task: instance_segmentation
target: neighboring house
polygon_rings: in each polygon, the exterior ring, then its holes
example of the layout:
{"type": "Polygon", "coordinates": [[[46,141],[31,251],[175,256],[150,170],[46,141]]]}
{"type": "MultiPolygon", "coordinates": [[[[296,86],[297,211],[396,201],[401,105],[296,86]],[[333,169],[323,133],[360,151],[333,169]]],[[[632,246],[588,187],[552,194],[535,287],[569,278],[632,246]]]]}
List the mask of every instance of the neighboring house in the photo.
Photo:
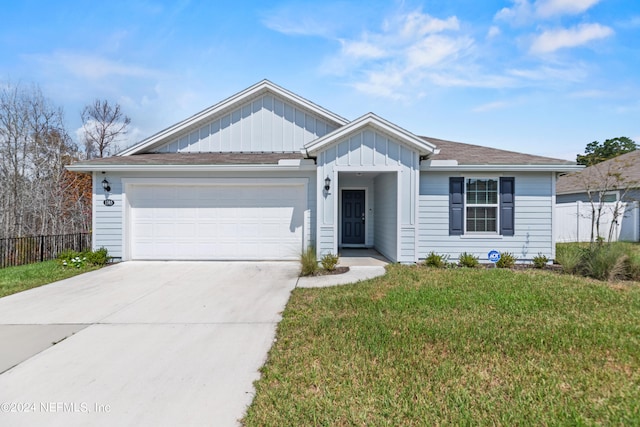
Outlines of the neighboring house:
{"type": "Polygon", "coordinates": [[[553,220],[556,174],[579,169],[573,162],[423,137],[419,137],[369,112],[351,122],[301,97],[265,80],[110,157],[75,163],[69,170],[94,174],[93,246],[107,248],[112,256],[122,259],[296,260],[305,247],[315,246],[318,254],[337,253],[344,247],[373,247],[393,262],[414,263],[433,251],[457,259],[462,252],[472,253],[484,260],[491,249],[511,252],[525,261],[541,253],[554,258],[553,220]]]}
{"type": "Polygon", "coordinates": [[[600,219],[600,237],[606,240],[619,240],[636,241],[640,240],[640,213],[637,208],[640,200],[640,149],[605,161],[586,168],[580,171],[560,176],[556,187],[557,217],[555,235],[558,242],[590,241],[592,237],[598,237],[595,223],[591,217],[600,219]]]}
{"type": "Polygon", "coordinates": [[[636,150],[602,162],[586,168],[581,171],[560,176],[557,183],[557,203],[569,203],[578,201],[587,202],[591,200],[598,201],[603,195],[603,201],[614,202],[623,199],[623,201],[640,201],[640,150],[636,150]],[[592,193],[591,199],[587,191],[592,193]]]}

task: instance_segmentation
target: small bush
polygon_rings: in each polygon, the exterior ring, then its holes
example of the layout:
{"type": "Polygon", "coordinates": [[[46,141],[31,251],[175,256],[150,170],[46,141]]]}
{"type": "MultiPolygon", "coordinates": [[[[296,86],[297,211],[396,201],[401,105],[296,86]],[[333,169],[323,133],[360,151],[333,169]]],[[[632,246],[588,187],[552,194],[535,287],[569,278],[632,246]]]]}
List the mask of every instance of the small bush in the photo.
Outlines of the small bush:
{"type": "Polygon", "coordinates": [[[307,276],[314,275],[318,270],[318,265],[315,248],[310,246],[304,251],[303,251],[300,257],[301,267],[301,276],[307,276]]]}
{"type": "Polygon", "coordinates": [[[98,266],[102,266],[106,265],[109,259],[108,252],[106,248],[101,248],[97,250],[92,252],[90,251],[85,254],[88,263],[98,266]]]}
{"type": "Polygon", "coordinates": [[[538,255],[533,258],[533,264],[535,268],[540,269],[544,269],[548,263],[549,259],[548,257],[544,255],[539,253],[538,255]]]}
{"type": "Polygon", "coordinates": [[[320,261],[323,268],[328,271],[334,271],[339,260],[339,256],[329,253],[323,256],[320,261]]]}
{"type": "Polygon", "coordinates": [[[479,263],[479,258],[473,255],[466,252],[463,252],[459,257],[459,265],[463,267],[473,268],[478,267],[479,263]]]}
{"type": "Polygon", "coordinates": [[[426,266],[430,267],[439,268],[444,268],[447,266],[447,262],[448,256],[446,255],[441,255],[434,252],[430,252],[426,258],[424,262],[426,266]]]}
{"type": "Polygon", "coordinates": [[[570,274],[577,273],[580,267],[583,252],[581,246],[574,244],[559,244],[556,248],[556,262],[561,265],[563,272],[570,274]]]}
{"type": "Polygon", "coordinates": [[[516,258],[512,253],[508,252],[501,252],[500,255],[501,256],[496,265],[499,268],[512,268],[514,267],[517,260],[517,256],[516,258]]]}
{"type": "Polygon", "coordinates": [[[108,260],[108,252],[106,248],[100,248],[99,250],[93,251],[78,252],[73,250],[68,249],[63,251],[58,254],[57,259],[58,263],[64,267],[70,267],[81,268],[88,265],[93,266],[103,266],[107,264],[108,260]]]}
{"type": "Polygon", "coordinates": [[[598,244],[583,250],[581,267],[583,275],[591,277],[600,280],[611,281],[617,279],[625,279],[627,276],[629,256],[626,252],[624,245],[614,244],[606,244],[602,245],[598,244]]]}

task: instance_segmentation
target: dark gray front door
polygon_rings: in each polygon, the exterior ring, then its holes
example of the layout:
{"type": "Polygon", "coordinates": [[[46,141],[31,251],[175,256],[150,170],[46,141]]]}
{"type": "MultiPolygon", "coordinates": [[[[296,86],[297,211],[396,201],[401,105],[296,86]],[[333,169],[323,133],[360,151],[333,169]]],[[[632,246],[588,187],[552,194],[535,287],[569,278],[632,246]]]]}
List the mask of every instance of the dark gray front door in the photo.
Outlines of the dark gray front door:
{"type": "Polygon", "coordinates": [[[342,190],[342,244],[365,244],[365,190],[342,190]]]}

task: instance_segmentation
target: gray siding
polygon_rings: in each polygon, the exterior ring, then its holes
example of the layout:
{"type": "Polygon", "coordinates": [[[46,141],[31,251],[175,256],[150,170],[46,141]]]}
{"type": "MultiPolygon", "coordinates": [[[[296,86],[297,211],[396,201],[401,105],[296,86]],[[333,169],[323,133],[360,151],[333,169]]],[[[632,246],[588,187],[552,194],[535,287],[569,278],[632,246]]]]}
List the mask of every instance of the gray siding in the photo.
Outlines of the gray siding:
{"type": "Polygon", "coordinates": [[[94,173],[93,178],[93,199],[92,197],[94,219],[93,240],[94,250],[104,247],[108,250],[110,256],[119,259],[123,257],[123,231],[122,222],[123,214],[122,191],[122,185],[119,177],[111,174],[106,174],[94,173]],[[101,181],[106,178],[109,181],[111,189],[108,198],[115,202],[113,206],[104,206],[104,200],[108,197],[102,186],[101,181]]]}
{"type": "Polygon", "coordinates": [[[135,173],[122,173],[94,174],[93,187],[94,219],[93,245],[95,249],[102,247],[107,248],[111,257],[122,258],[126,256],[124,252],[125,242],[125,210],[123,204],[123,195],[125,190],[122,183],[122,179],[129,178],[166,178],[170,179],[189,178],[245,178],[259,180],[267,178],[305,178],[309,179],[307,199],[308,210],[304,217],[305,221],[304,228],[305,239],[311,245],[316,245],[316,195],[315,172],[274,172],[268,173],[243,173],[239,172],[209,173],[167,173],[157,172],[135,173]],[[103,204],[105,197],[101,182],[105,176],[110,183],[111,191],[109,198],[115,201],[114,206],[108,207],[103,204]]]}
{"type": "Polygon", "coordinates": [[[335,130],[335,126],[273,95],[267,94],[248,102],[236,109],[215,119],[200,127],[178,136],[170,142],[158,148],[156,152],[180,152],[184,153],[205,152],[299,152],[305,144],[335,130]]]}
{"type": "Polygon", "coordinates": [[[396,174],[387,173],[379,175],[375,179],[375,199],[374,210],[376,219],[375,236],[374,235],[376,249],[391,261],[397,261],[397,206],[396,202],[397,198],[397,185],[396,174]]]}
{"type": "MultiPolygon", "coordinates": [[[[445,173],[422,172],[420,179],[419,224],[418,242],[419,258],[425,258],[430,251],[449,255],[454,261],[463,252],[472,253],[480,258],[482,262],[487,262],[487,254],[492,249],[512,253],[523,261],[531,259],[541,253],[553,259],[554,253],[553,230],[553,216],[554,206],[552,173],[526,173],[502,174],[515,177],[515,236],[479,235],[449,236],[449,205],[448,182],[450,176],[462,176],[445,173]]],[[[492,175],[467,173],[466,177],[479,177],[492,175]]]]}
{"type": "MultiPolygon", "coordinates": [[[[577,193],[558,195],[556,197],[556,203],[560,204],[565,203],[571,203],[579,201],[589,203],[590,199],[587,193],[583,192],[584,193],[577,193]]],[[[633,189],[628,191],[624,197],[624,201],[640,201],[640,189],[633,189]]],[[[598,199],[597,194],[593,199],[597,201],[598,199]]]]}

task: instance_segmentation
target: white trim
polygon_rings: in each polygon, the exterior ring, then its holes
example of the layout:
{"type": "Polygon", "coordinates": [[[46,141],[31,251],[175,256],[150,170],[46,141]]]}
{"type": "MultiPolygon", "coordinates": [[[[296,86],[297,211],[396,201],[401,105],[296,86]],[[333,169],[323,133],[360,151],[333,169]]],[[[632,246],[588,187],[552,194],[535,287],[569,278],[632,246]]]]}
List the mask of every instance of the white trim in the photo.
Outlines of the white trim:
{"type": "Polygon", "coordinates": [[[499,165],[487,164],[469,165],[447,166],[431,166],[423,164],[420,165],[420,171],[449,172],[527,172],[574,172],[582,169],[584,166],[576,165],[515,165],[511,164],[499,165]]]}
{"type": "Polygon", "coordinates": [[[97,186],[97,172],[93,172],[92,175],[92,222],[92,250],[97,250],[96,245],[96,241],[97,211],[96,203],[97,197],[97,193],[95,190],[97,186]]]}
{"type": "Polygon", "coordinates": [[[419,156],[418,159],[418,169],[413,169],[415,177],[415,190],[413,194],[414,216],[414,220],[413,224],[414,228],[414,261],[417,262],[419,261],[419,234],[420,230],[419,211],[420,185],[419,156]]]}
{"type": "Polygon", "coordinates": [[[320,116],[326,120],[340,126],[347,124],[348,120],[305,99],[265,79],[234,95],[176,124],[157,133],[133,146],[126,149],[117,154],[119,156],[126,156],[143,152],[148,148],[152,146],[161,144],[174,135],[199,126],[206,121],[210,120],[215,116],[224,112],[230,110],[246,101],[257,97],[265,93],[270,92],[294,104],[294,105],[320,116]]]}
{"type": "MultiPolygon", "coordinates": [[[[400,262],[401,250],[401,224],[402,220],[401,213],[401,205],[400,201],[402,194],[402,188],[400,176],[401,171],[398,171],[395,176],[396,178],[396,198],[395,202],[396,206],[396,235],[395,262],[400,262]]],[[[413,238],[416,238],[415,234],[413,238]]]]}
{"type": "Polygon", "coordinates": [[[315,164],[304,164],[296,165],[280,164],[266,165],[262,164],[250,165],[104,165],[95,164],[91,165],[70,165],[65,167],[70,171],[77,172],[105,171],[114,172],[152,172],[156,171],[167,172],[245,172],[268,171],[309,171],[317,169],[315,164]]]}
{"type": "Polygon", "coordinates": [[[356,186],[354,187],[343,187],[339,188],[339,198],[338,205],[339,203],[338,218],[338,237],[339,235],[338,247],[355,247],[359,248],[363,247],[367,247],[368,237],[368,221],[370,220],[368,212],[368,187],[356,186]],[[365,204],[364,209],[365,218],[364,237],[364,242],[361,244],[348,244],[345,246],[342,242],[342,216],[343,214],[342,209],[343,191],[345,190],[360,190],[364,191],[365,204]]]}
{"type": "Polygon", "coordinates": [[[487,177],[469,176],[465,176],[464,178],[463,209],[463,236],[478,236],[483,237],[502,236],[500,231],[500,204],[501,200],[500,187],[500,177],[492,176],[487,177]],[[497,187],[496,191],[497,195],[497,204],[473,204],[469,205],[467,201],[467,180],[484,180],[486,181],[491,180],[496,182],[497,187]],[[467,231],[467,207],[490,208],[496,208],[496,232],[482,231],[467,231]]]}
{"type": "Polygon", "coordinates": [[[557,217],[556,212],[556,194],[557,174],[552,172],[551,177],[551,207],[550,205],[551,213],[551,219],[552,223],[551,232],[551,260],[555,260],[556,252],[556,228],[557,226],[556,221],[557,217]]]}
{"type": "Polygon", "coordinates": [[[426,141],[390,122],[383,119],[372,113],[368,113],[322,137],[307,143],[304,147],[308,153],[317,153],[323,150],[324,147],[333,143],[352,134],[362,130],[368,126],[380,132],[390,135],[394,140],[398,140],[413,149],[418,151],[423,154],[432,154],[438,152],[436,146],[426,141]]]}

